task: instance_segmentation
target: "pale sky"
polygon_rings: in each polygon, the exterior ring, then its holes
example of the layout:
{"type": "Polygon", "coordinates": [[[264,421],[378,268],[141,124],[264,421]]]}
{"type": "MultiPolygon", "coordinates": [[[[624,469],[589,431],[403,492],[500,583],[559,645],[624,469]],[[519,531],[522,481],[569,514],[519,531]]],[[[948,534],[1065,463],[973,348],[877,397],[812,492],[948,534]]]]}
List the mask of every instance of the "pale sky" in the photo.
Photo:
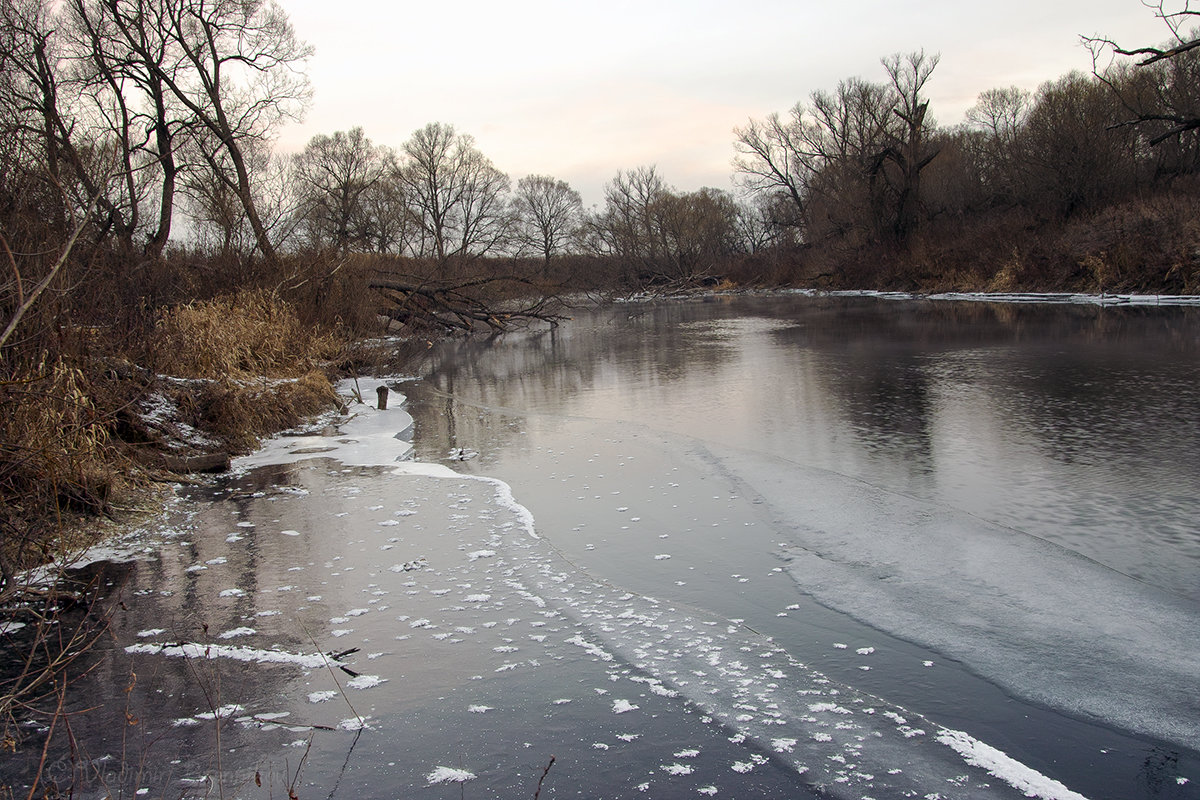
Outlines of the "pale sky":
{"type": "Polygon", "coordinates": [[[677,189],[733,188],[734,127],[789,107],[851,75],[882,81],[881,56],[920,49],[942,56],[928,87],[932,113],[941,124],[956,124],[981,91],[1013,84],[1031,90],[1074,69],[1090,71],[1092,59],[1078,37],[1099,34],[1136,46],[1166,39],[1170,31],[1138,0],[861,0],[853,4],[796,0],[460,0],[448,4],[389,0],[280,0],[299,36],[316,48],[308,68],[315,96],[303,122],[282,129],[278,147],[298,152],[312,136],[361,126],[373,142],[398,148],[415,130],[430,122],[446,122],[475,137],[479,149],[513,180],[534,172],[566,180],[583,194],[585,206],[603,203],[603,186],[620,170],[651,164],[677,189]]]}

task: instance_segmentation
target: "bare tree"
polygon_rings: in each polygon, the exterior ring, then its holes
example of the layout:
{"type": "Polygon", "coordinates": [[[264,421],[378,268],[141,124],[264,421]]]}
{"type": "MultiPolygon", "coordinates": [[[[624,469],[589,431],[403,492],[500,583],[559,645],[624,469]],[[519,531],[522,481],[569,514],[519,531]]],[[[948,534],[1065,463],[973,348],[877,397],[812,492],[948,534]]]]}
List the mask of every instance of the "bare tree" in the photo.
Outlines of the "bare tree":
{"type": "Polygon", "coordinates": [[[752,120],[744,127],[735,129],[738,154],[734,161],[735,168],[753,190],[782,194],[794,204],[793,218],[798,224],[806,212],[810,183],[823,165],[822,156],[805,137],[806,110],[803,104],[799,103],[789,111],[789,117],[785,119],[775,112],[762,121],[752,120]]]}
{"type": "Polygon", "coordinates": [[[586,220],[589,249],[598,254],[615,258],[624,270],[626,281],[638,284],[686,284],[713,273],[725,257],[736,251],[737,205],[727,193],[709,187],[688,193],[678,193],[662,179],[654,166],[620,172],[606,187],[605,209],[586,220]]]}
{"type": "Polygon", "coordinates": [[[173,103],[159,73],[174,56],[158,24],[160,4],[137,0],[118,4],[94,0],[71,0],[64,6],[63,21],[71,40],[70,50],[75,69],[73,79],[80,84],[80,92],[95,119],[95,136],[115,142],[121,169],[119,185],[129,220],[115,231],[125,250],[133,250],[133,236],[141,227],[141,207],[152,193],[157,195],[157,214],[142,251],[153,260],[159,257],[170,237],[180,166],[177,159],[177,141],[193,123],[192,116],[173,103]],[[156,175],[158,185],[150,191],[156,175]]]}
{"type": "Polygon", "coordinates": [[[361,200],[363,209],[370,221],[367,249],[375,253],[400,255],[410,252],[412,243],[417,237],[417,223],[410,211],[405,185],[398,178],[397,171],[394,167],[383,179],[374,183],[363,195],[361,200]]]}
{"type": "Polygon", "coordinates": [[[95,141],[81,143],[75,135],[77,124],[73,110],[76,105],[75,86],[63,83],[60,65],[65,58],[64,43],[51,8],[42,0],[15,0],[0,5],[0,57],[4,62],[4,100],[7,134],[18,138],[25,143],[25,151],[38,165],[38,169],[61,202],[47,209],[52,213],[52,225],[63,231],[73,208],[82,208],[90,198],[97,197],[105,229],[123,231],[128,228],[127,210],[110,199],[103,181],[111,174],[101,146],[95,141]]]}
{"type": "Polygon", "coordinates": [[[834,92],[814,91],[809,104],[797,103],[784,118],[774,113],[762,121],[751,120],[747,126],[735,130],[738,155],[733,163],[749,189],[785,196],[791,203],[791,214],[784,214],[782,205],[775,208],[778,222],[796,227],[807,239],[831,234],[844,235],[847,230],[863,223],[868,211],[864,206],[872,163],[886,145],[885,137],[890,123],[888,110],[893,102],[887,87],[856,78],[841,81],[834,92]]]}
{"type": "Polygon", "coordinates": [[[507,244],[511,233],[511,219],[507,208],[508,177],[497,169],[475,146],[473,138],[465,134],[457,134],[451,124],[431,123],[414,133],[402,147],[404,162],[397,173],[419,230],[419,237],[414,242],[415,256],[435,258],[439,263],[470,260],[499,251],[507,244]]]}
{"type": "Polygon", "coordinates": [[[262,141],[278,121],[298,113],[309,98],[308,80],[298,69],[313,50],[297,38],[283,10],[272,0],[164,0],[157,23],[176,54],[174,63],[151,67],[173,96],[192,114],[208,136],[200,138],[200,151],[215,176],[235,194],[253,232],[258,249],[268,261],[276,261],[275,248],[255,202],[250,168],[245,154],[249,142],[262,141]]]}
{"type": "MultiPolygon", "coordinates": [[[[180,188],[184,194],[193,238],[203,249],[226,256],[227,262],[254,250],[258,241],[257,234],[247,219],[242,201],[236,190],[226,178],[233,169],[224,153],[215,153],[183,172],[180,188]]],[[[295,240],[296,229],[302,220],[301,209],[302,202],[295,192],[291,157],[272,152],[265,142],[251,142],[243,149],[243,158],[254,178],[252,198],[262,227],[276,252],[295,240]]]]}
{"type": "Polygon", "coordinates": [[[930,143],[929,131],[934,127],[928,116],[929,102],[923,94],[925,85],[939,62],[939,55],[928,56],[923,50],[906,54],[896,54],[881,59],[888,76],[893,99],[891,111],[901,123],[897,128],[889,127],[886,145],[880,152],[873,167],[873,176],[880,176],[885,182],[894,207],[891,212],[891,234],[898,244],[906,243],[918,226],[921,197],[921,173],[939,153],[939,147],[930,143]]]}
{"type": "Polygon", "coordinates": [[[519,179],[513,202],[518,246],[523,250],[534,252],[543,259],[544,265],[548,266],[553,256],[561,252],[574,237],[582,216],[582,200],[580,194],[564,181],[541,175],[530,175],[519,179]]]}
{"type": "Polygon", "coordinates": [[[1014,86],[987,90],[980,94],[975,105],[966,112],[965,125],[971,136],[968,140],[980,181],[992,197],[994,202],[1013,203],[1017,195],[1016,166],[1019,156],[1016,146],[1017,139],[1025,124],[1032,106],[1032,95],[1027,91],[1014,86]]]}
{"type": "Polygon", "coordinates": [[[729,194],[723,191],[706,187],[694,192],[664,194],[653,207],[654,221],[662,246],[662,252],[668,277],[678,281],[691,281],[713,275],[737,249],[736,236],[737,205],[729,194]]]}
{"type": "Polygon", "coordinates": [[[373,145],[359,126],[347,132],[336,131],[332,136],[320,135],[313,137],[294,163],[294,174],[302,195],[303,209],[302,214],[311,240],[319,244],[328,242],[343,253],[356,249],[369,248],[375,233],[375,221],[368,206],[369,194],[388,178],[394,167],[394,155],[389,149],[373,145]]]}
{"type": "Polygon", "coordinates": [[[781,223],[780,219],[790,213],[788,197],[778,194],[756,193],[748,197],[738,199],[734,224],[737,247],[744,253],[754,254],[768,249],[785,239],[785,230],[789,227],[781,223]]]}
{"type": "Polygon", "coordinates": [[[1066,215],[1089,209],[1130,189],[1136,182],[1141,145],[1136,129],[1122,125],[1122,105],[1105,84],[1084,73],[1074,72],[1041,86],[1015,144],[1019,156],[1016,165],[1023,203],[1027,206],[1053,215],[1066,215]]]}
{"type": "Polygon", "coordinates": [[[1200,10],[1192,10],[1190,0],[1184,0],[1182,8],[1172,9],[1168,8],[1166,3],[1161,1],[1156,3],[1143,3],[1154,10],[1156,16],[1164,21],[1172,36],[1172,40],[1159,47],[1150,46],[1130,49],[1124,49],[1109,40],[1086,39],[1090,42],[1102,41],[1113,47],[1116,53],[1128,56],[1140,56],[1144,59],[1138,64],[1144,66],[1175,57],[1200,47],[1200,39],[1195,30],[1184,27],[1200,15],[1200,10]]]}
{"type": "Polygon", "coordinates": [[[1190,26],[1200,20],[1200,10],[1191,8],[1191,0],[1184,0],[1181,7],[1170,8],[1164,0],[1145,2],[1164,23],[1170,32],[1170,39],[1159,46],[1123,47],[1112,39],[1095,37],[1081,37],[1093,53],[1093,74],[1115,91],[1131,115],[1126,124],[1148,124],[1151,128],[1149,144],[1157,145],[1200,129],[1200,100],[1197,96],[1195,81],[1198,69],[1196,55],[1200,47],[1200,28],[1190,26]],[[1124,82],[1114,78],[1103,64],[1106,60],[1105,53],[1134,57],[1138,66],[1155,70],[1157,80],[1149,84],[1140,81],[1124,82]]]}
{"type": "Polygon", "coordinates": [[[591,249],[599,254],[616,257],[626,271],[653,274],[661,268],[661,238],[655,229],[655,208],[659,200],[671,192],[653,165],[621,172],[605,186],[605,208],[587,221],[591,249]]]}

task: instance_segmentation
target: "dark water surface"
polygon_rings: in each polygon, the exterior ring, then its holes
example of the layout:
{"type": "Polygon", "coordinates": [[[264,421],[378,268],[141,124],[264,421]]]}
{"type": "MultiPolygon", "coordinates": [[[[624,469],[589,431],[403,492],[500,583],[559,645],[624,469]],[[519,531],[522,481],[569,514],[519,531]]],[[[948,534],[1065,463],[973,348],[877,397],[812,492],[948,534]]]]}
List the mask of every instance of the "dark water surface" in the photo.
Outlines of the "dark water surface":
{"type": "Polygon", "coordinates": [[[437,459],[456,446],[481,453],[461,468],[505,479],[557,546],[580,567],[640,592],[663,595],[752,623],[803,659],[846,682],[1021,750],[1024,762],[1083,774],[1067,785],[1098,796],[1154,795],[1154,762],[1193,750],[1200,736],[1197,600],[1200,592],[1200,315],[1189,309],[1122,309],[782,297],[623,306],[588,315],[557,331],[443,347],[428,379],[410,392],[420,458],[437,459]],[[1114,757],[1117,748],[1079,719],[1169,742],[1114,757]],[[856,630],[826,608],[844,612],[871,627],[856,630]],[[707,488],[674,503],[677,486],[707,488]],[[763,580],[782,565],[793,581],[763,580]],[[812,602],[787,611],[795,590],[812,602]],[[857,656],[858,645],[877,647],[868,659],[857,656]]]}
{"type": "MultiPolygon", "coordinates": [[[[1200,797],[1200,316],[1190,309],[1114,309],[787,296],[627,305],[586,313],[559,329],[436,347],[424,379],[403,384],[409,406],[369,417],[414,442],[418,465],[317,458],[255,469],[189,492],[152,528],[129,541],[137,560],[108,567],[121,604],[78,706],[98,706],[71,721],[77,749],[51,748],[46,777],[87,787],[83,795],[255,797],[531,797],[552,755],[541,797],[1200,797]],[[467,770],[470,781],[439,781],[444,768],[467,770]]],[[[28,725],[21,758],[0,755],[1,776],[18,787],[32,775],[44,733],[28,725]]],[[[328,445],[368,440],[352,419],[328,445]]],[[[298,455],[328,449],[305,440],[292,447],[298,455]]]]}

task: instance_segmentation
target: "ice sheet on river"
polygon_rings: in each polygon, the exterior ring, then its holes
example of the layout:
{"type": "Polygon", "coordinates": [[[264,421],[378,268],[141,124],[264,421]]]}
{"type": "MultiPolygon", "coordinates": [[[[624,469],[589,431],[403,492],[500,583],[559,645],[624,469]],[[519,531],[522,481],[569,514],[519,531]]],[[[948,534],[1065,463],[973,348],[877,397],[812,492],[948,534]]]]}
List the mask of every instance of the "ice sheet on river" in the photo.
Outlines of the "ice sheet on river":
{"type": "MultiPolygon", "coordinates": [[[[459,475],[442,466],[394,462],[400,448],[390,444],[386,430],[408,425],[403,412],[361,408],[333,439],[334,446],[281,440],[238,466],[250,466],[305,457],[334,457],[348,464],[391,464],[397,480],[444,480],[448,501],[467,511],[472,497],[482,494],[485,502],[474,511],[482,526],[465,525],[452,590],[423,585],[431,576],[444,585],[447,575],[422,568],[390,570],[398,587],[374,583],[376,594],[407,585],[409,594],[425,591],[447,595],[443,619],[401,617],[413,632],[430,631],[436,641],[463,641],[484,621],[479,613],[503,608],[510,625],[527,615],[564,613],[577,623],[556,633],[536,634],[520,645],[521,655],[496,667],[498,673],[555,658],[562,648],[574,649],[601,664],[632,664],[636,672],[613,673],[612,680],[629,680],[657,700],[700,711],[705,721],[725,727],[730,742],[747,747],[743,759],[730,763],[726,779],[732,782],[770,758],[794,771],[803,781],[839,797],[926,796],[935,786],[955,796],[1077,798],[1079,794],[964,733],[940,726],[883,698],[832,681],[765,637],[733,620],[717,619],[706,611],[624,591],[577,568],[536,532],[532,515],[514,499],[508,485],[496,480],[459,475]]],[[[347,627],[329,631],[331,637],[354,633],[356,609],[330,621],[347,627]]],[[[639,710],[639,703],[614,695],[611,712],[622,715],[639,710]]],[[[693,771],[689,763],[664,764],[666,775],[681,777],[693,771]]],[[[141,644],[129,652],[153,653],[153,645],[141,644]]],[[[471,713],[486,713],[490,706],[473,703],[471,713]]],[[[756,464],[737,465],[748,476],[756,464]]],[[[502,656],[516,645],[493,648],[502,656]]],[[[684,761],[692,751],[685,749],[676,754],[684,761]]]]}
{"type": "Polygon", "coordinates": [[[976,671],[1032,699],[1137,732],[1191,746],[1200,740],[1200,703],[1196,667],[1200,660],[1200,621],[1194,604],[1139,582],[1057,546],[952,509],[888,491],[836,474],[747,453],[709,453],[710,458],[767,506],[787,535],[780,548],[799,587],[825,605],[849,613],[869,624],[961,659],[976,671]]]}

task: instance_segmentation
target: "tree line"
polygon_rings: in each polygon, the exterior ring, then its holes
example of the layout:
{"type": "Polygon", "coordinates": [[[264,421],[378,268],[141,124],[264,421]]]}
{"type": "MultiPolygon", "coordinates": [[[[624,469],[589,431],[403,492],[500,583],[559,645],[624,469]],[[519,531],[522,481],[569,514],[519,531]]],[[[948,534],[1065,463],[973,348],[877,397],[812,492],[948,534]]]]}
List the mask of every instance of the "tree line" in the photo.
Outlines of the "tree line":
{"type": "MultiPolygon", "coordinates": [[[[736,168],[748,186],[772,198],[776,222],[791,229],[798,241],[811,245],[834,241],[852,245],[868,242],[904,249],[926,227],[949,221],[960,226],[997,211],[1024,211],[1034,221],[1063,221],[1133,195],[1171,186],[1200,171],[1200,139],[1195,122],[1200,115],[1200,51],[1188,48],[1139,66],[1117,61],[1091,73],[1074,72],[1043,84],[1035,93],[1015,87],[984,90],[959,126],[937,126],[925,92],[939,59],[922,51],[883,58],[885,81],[844,80],[833,90],[819,90],[787,112],[752,121],[736,130],[736,168]]],[[[1095,42],[1097,60],[1104,58],[1103,43],[1095,42]]]]}
{"type": "Polygon", "coordinates": [[[940,58],[922,51],[884,57],[880,82],[852,76],[788,109],[734,129],[736,191],[708,188],[681,192],[650,165],[619,171],[607,185],[602,206],[586,211],[576,190],[559,178],[532,173],[514,182],[480,151],[472,137],[445,123],[431,122],[395,148],[372,142],[360,127],[316,136],[294,157],[271,150],[279,124],[302,113],[311,92],[303,69],[311,53],[277,3],[262,0],[9,0],[0,12],[0,233],[8,269],[0,299],[9,323],[30,307],[43,280],[90,288],[83,295],[122,308],[185,298],[198,279],[162,268],[169,256],[186,252],[200,274],[224,263],[224,281],[254,281],[291,259],[282,276],[306,280],[296,256],[365,254],[417,261],[456,272],[491,259],[526,259],[546,273],[561,256],[588,257],[628,284],[680,281],[734,274],[745,281],[764,280],[770,263],[777,278],[802,280],[810,262],[837,267],[881,253],[893,258],[999,218],[1020,216],[1026,228],[1077,218],[1127,198],[1185,185],[1200,167],[1200,52],[1183,26],[1196,12],[1161,13],[1175,39],[1159,47],[1124,49],[1109,41],[1091,41],[1098,67],[1047,81],[1035,93],[1014,87],[987,89],[958,126],[939,126],[927,95],[940,58]],[[1104,62],[1112,53],[1136,58],[1104,62]],[[68,242],[78,257],[63,257],[68,242]]]}

